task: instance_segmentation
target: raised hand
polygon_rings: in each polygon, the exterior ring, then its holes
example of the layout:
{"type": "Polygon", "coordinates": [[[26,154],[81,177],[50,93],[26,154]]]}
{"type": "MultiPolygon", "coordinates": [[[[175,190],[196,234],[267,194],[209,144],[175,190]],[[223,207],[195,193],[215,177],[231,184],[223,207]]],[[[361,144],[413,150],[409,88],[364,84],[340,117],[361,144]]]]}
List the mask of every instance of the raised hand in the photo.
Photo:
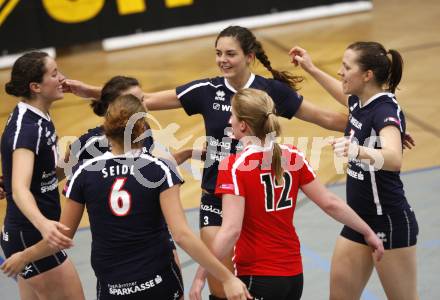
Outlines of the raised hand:
{"type": "Polygon", "coordinates": [[[90,98],[97,99],[100,97],[101,89],[100,87],[93,86],[89,85],[77,80],[69,79],[67,79],[62,83],[63,87],[63,92],[68,93],[72,93],[77,96],[84,98],[90,98]]]}
{"type": "Polygon", "coordinates": [[[305,49],[302,48],[298,46],[294,46],[289,52],[289,56],[291,57],[291,62],[296,66],[300,65],[299,66],[305,70],[306,72],[310,72],[314,67],[314,65],[311,58],[305,49]]]}

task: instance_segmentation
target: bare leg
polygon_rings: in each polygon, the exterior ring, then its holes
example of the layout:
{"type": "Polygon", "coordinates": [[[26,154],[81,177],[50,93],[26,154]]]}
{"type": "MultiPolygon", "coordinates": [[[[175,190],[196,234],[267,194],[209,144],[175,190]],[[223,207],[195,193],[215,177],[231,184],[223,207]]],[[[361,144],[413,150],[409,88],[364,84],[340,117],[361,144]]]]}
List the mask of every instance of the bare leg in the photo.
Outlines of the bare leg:
{"type": "Polygon", "coordinates": [[[376,270],[378,273],[379,277],[388,299],[391,300],[418,300],[419,298],[417,290],[417,276],[416,253],[416,246],[408,247],[389,250],[386,250],[382,260],[375,263],[376,270]]]}
{"type": "Polygon", "coordinates": [[[332,259],[330,281],[330,300],[359,300],[367,282],[372,272],[374,266],[371,248],[365,245],[351,241],[341,236],[339,236],[336,243],[332,259]]]}
{"type": "Polygon", "coordinates": [[[83,300],[85,299],[81,283],[77,272],[72,263],[68,258],[62,264],[50,270],[26,280],[26,282],[35,292],[40,300],[56,300],[60,299],[67,300],[83,300]]]}
{"type": "Polygon", "coordinates": [[[33,290],[31,286],[26,282],[26,280],[19,276],[17,278],[19,290],[20,298],[22,300],[39,300],[38,296],[37,295],[33,290]]]}

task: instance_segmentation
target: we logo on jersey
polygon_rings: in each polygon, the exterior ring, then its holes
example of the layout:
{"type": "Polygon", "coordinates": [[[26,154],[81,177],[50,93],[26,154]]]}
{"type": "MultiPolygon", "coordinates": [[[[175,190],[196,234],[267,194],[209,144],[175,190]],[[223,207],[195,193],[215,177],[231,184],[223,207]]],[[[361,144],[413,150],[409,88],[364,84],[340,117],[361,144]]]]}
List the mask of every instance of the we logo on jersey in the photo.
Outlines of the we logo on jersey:
{"type": "Polygon", "coordinates": [[[221,110],[222,111],[230,112],[231,110],[231,105],[222,104],[218,103],[213,103],[213,109],[219,111],[221,110]]]}

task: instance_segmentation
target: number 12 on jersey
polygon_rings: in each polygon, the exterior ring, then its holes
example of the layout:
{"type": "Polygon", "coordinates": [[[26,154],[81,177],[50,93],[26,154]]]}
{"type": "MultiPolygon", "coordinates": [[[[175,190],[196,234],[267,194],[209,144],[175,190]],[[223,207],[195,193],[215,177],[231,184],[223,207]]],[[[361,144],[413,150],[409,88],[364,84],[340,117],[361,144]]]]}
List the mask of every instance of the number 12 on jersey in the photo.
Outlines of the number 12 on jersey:
{"type": "Polygon", "coordinates": [[[109,205],[111,210],[114,215],[119,217],[127,215],[130,211],[131,207],[131,194],[125,190],[122,189],[127,179],[128,178],[116,178],[113,184],[109,194],[109,205]]]}
{"type": "Polygon", "coordinates": [[[268,173],[260,175],[261,182],[265,188],[265,207],[267,212],[276,211],[289,208],[293,206],[293,200],[289,196],[292,184],[292,178],[290,172],[284,172],[283,177],[284,181],[282,185],[277,185],[273,178],[272,174],[268,173]],[[283,187],[281,194],[279,198],[275,204],[275,188],[280,188],[283,187]]]}

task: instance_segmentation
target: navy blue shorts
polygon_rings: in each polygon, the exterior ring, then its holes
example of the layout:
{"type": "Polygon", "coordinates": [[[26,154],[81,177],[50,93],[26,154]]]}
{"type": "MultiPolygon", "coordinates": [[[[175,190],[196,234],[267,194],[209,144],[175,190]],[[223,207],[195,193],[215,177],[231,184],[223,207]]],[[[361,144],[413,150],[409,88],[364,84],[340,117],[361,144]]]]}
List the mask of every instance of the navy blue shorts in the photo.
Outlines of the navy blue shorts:
{"type": "MultiPolygon", "coordinates": [[[[3,228],[1,235],[1,246],[6,257],[7,258],[15,253],[23,250],[33,245],[42,240],[42,237],[39,231],[35,230],[12,230],[3,228]]],[[[52,269],[62,264],[67,259],[67,255],[65,251],[62,250],[52,255],[28,264],[19,275],[23,278],[27,279],[52,269]]]]}
{"type": "Polygon", "coordinates": [[[298,300],[301,298],[303,289],[303,274],[299,274],[294,276],[255,276],[251,275],[243,276],[238,277],[244,282],[248,289],[250,293],[255,299],[274,300],[298,300]]]}
{"type": "Polygon", "coordinates": [[[117,281],[113,280],[107,280],[97,279],[97,300],[107,300],[128,299],[132,300],[153,299],[174,300],[179,299],[184,295],[184,291],[182,277],[179,269],[174,261],[172,260],[167,268],[147,277],[140,276],[138,280],[133,280],[127,281],[122,279],[117,281]]]}
{"type": "MultiPolygon", "coordinates": [[[[385,249],[387,250],[412,246],[417,244],[417,237],[419,230],[416,218],[412,208],[411,208],[388,214],[374,216],[359,215],[372,229],[382,241],[385,249]]],[[[340,235],[352,241],[367,245],[364,239],[363,235],[344,225],[340,235]]]]}
{"type": "Polygon", "coordinates": [[[211,226],[221,226],[222,222],[222,199],[210,193],[202,192],[200,207],[200,211],[199,218],[200,223],[199,224],[200,228],[211,226]]]}

